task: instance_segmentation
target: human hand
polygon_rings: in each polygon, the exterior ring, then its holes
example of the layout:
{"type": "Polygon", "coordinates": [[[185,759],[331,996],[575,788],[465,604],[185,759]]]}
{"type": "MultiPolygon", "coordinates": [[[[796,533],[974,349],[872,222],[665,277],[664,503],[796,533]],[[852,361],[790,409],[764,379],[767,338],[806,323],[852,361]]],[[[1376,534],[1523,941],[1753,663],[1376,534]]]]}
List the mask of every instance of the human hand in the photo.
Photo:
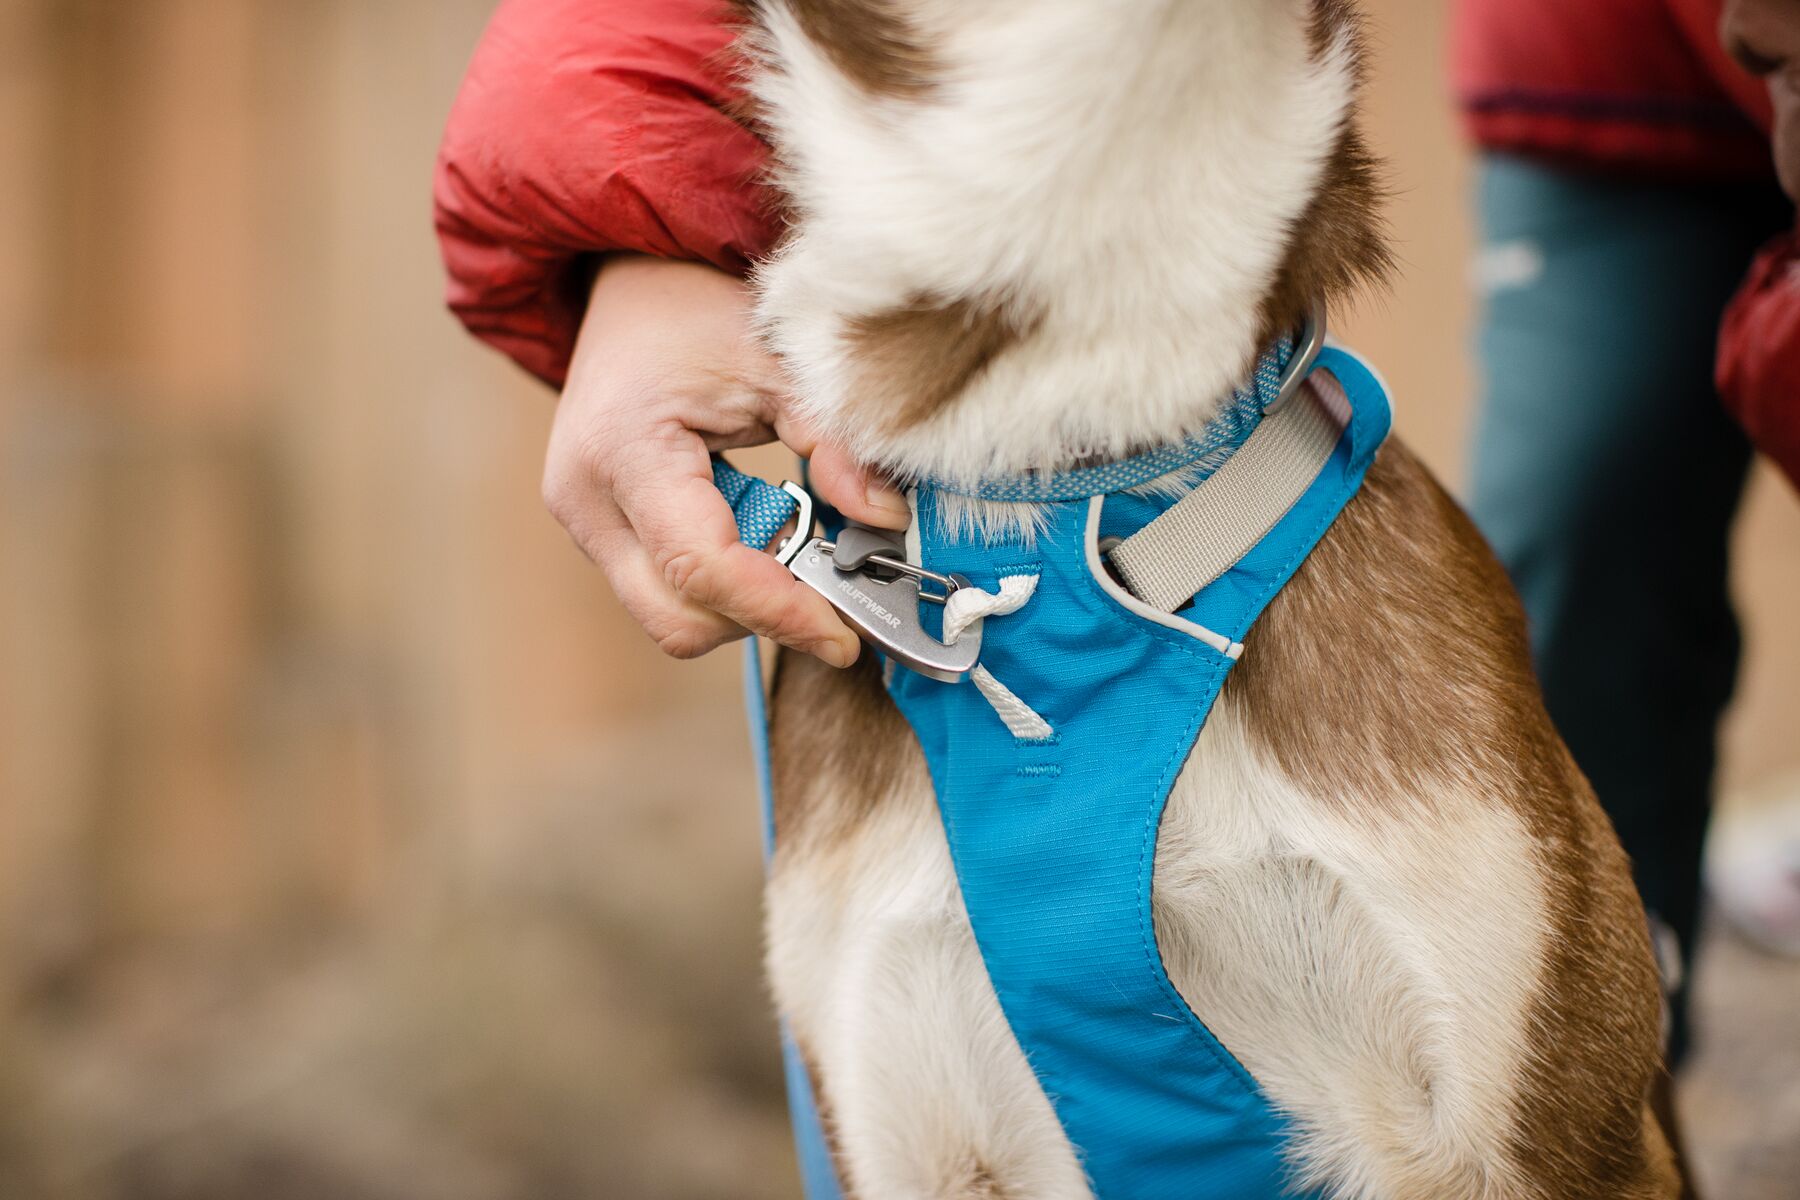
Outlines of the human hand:
{"type": "Polygon", "coordinates": [[[687,262],[623,255],[607,258],[597,276],[550,436],[543,481],[544,503],[588,557],[601,567],[624,606],[665,652],[677,658],[697,657],[750,630],[842,668],[855,660],[861,643],[825,600],[760,550],[740,543],[732,512],[712,483],[711,452],[779,440],[810,461],[809,483],[815,492],[850,519],[889,529],[905,529],[910,515],[902,495],[835,447],[819,442],[795,413],[779,365],[758,343],[751,329],[751,296],[744,282],[712,267],[687,262]]]}

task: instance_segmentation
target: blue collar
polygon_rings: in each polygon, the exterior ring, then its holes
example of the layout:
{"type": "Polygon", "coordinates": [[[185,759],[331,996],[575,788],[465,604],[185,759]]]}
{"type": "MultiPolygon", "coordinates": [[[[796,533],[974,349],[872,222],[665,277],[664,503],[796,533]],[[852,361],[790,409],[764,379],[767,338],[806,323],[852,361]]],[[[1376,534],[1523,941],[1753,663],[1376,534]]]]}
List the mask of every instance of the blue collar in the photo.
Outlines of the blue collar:
{"type": "Polygon", "coordinates": [[[970,487],[932,479],[923,480],[920,486],[986,500],[1050,502],[1076,500],[1099,494],[1126,491],[1185,468],[1196,468],[1204,475],[1219,467],[1252,433],[1281,396],[1288,369],[1297,354],[1295,338],[1284,335],[1259,357],[1248,380],[1233,391],[1216,415],[1198,434],[1126,459],[1052,473],[1030,473],[984,481],[970,487]]]}

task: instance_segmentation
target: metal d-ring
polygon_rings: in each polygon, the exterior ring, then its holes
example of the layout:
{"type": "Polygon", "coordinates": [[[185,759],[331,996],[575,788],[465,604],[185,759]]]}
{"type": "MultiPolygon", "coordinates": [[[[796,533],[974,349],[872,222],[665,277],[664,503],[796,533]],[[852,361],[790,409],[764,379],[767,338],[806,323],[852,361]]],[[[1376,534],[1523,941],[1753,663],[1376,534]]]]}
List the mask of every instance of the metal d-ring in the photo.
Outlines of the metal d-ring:
{"type": "Polygon", "coordinates": [[[1298,393],[1317,360],[1325,342],[1327,326],[1327,313],[1323,298],[1313,301],[1304,319],[1298,343],[1280,378],[1276,396],[1264,409],[1265,415],[1275,413],[1298,393]]]}

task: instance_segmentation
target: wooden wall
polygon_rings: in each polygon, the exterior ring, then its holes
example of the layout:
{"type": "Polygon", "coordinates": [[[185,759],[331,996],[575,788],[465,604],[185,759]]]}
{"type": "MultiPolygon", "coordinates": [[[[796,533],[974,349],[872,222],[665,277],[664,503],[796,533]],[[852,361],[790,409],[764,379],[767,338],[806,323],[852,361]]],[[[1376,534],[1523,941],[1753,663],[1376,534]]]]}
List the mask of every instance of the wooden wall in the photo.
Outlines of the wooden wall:
{"type": "Polygon", "coordinates": [[[489,4],[464,0],[0,0],[0,636],[0,1048],[0,1163],[0,1193],[32,1169],[31,1195],[260,1194],[255,1162],[333,1184],[304,1194],[371,1194],[434,1163],[473,1159],[434,1195],[724,1195],[744,1165],[771,1156],[769,1195],[786,1179],[766,1014],[755,974],[757,839],[732,658],[675,668],[638,636],[536,500],[551,397],[465,337],[444,312],[429,219],[429,175],[439,127],[489,4]],[[676,1154],[667,1105],[709,1105],[721,1138],[713,1154],[676,1154]],[[274,1074],[317,1131],[234,1096],[274,1074]],[[382,1081],[351,1051],[358,1037],[412,1050],[382,1081]],[[694,861],[709,864],[698,903],[661,896],[694,861]],[[311,1038],[320,1050],[311,1069],[270,1065],[286,1043],[311,1038]],[[307,987],[338,996],[275,1018],[282,991],[307,987]],[[518,1113],[497,1115],[456,1076],[474,1072],[518,1113]],[[687,1040],[654,1082],[640,1047],[687,1040]],[[209,1154],[145,1150],[206,1128],[209,1154]],[[370,1135],[365,1111],[419,1128],[370,1135]],[[476,1130],[444,1144],[451,1115],[476,1130]]]}

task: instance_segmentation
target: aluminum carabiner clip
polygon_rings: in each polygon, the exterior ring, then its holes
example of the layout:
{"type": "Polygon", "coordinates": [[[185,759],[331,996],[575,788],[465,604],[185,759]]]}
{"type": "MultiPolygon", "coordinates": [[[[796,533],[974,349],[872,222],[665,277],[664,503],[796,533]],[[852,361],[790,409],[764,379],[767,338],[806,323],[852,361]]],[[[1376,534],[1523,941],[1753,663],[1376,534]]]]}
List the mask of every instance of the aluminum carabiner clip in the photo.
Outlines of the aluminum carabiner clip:
{"type": "Polygon", "coordinates": [[[964,631],[954,644],[946,644],[926,630],[920,618],[920,601],[941,606],[969,581],[961,576],[940,574],[906,561],[898,536],[853,524],[835,541],[814,535],[814,502],[808,490],[790,480],[780,486],[798,503],[795,530],[778,548],[774,556],[802,582],[823,596],[868,644],[903,667],[942,682],[955,683],[967,678],[979,659],[982,629],[979,620],[964,631]]]}

